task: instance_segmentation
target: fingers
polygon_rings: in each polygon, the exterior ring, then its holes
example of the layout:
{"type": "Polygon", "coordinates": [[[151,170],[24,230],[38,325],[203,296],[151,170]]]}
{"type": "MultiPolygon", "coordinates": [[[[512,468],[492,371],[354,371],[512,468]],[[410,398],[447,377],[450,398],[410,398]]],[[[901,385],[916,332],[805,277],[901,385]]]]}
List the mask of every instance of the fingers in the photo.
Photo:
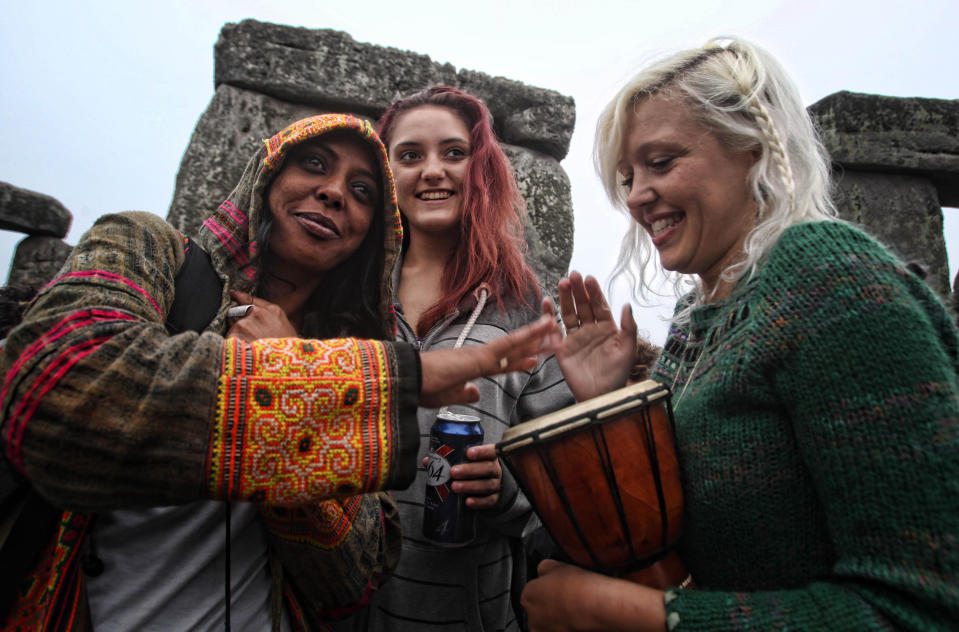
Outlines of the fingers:
{"type": "Polygon", "coordinates": [[[476,385],[470,383],[460,384],[437,391],[425,391],[426,379],[424,375],[424,384],[421,390],[420,398],[419,402],[420,406],[428,408],[437,408],[457,404],[466,404],[475,402],[479,400],[479,391],[476,385]]]}
{"type": "Polygon", "coordinates": [[[588,276],[584,279],[580,273],[573,271],[567,279],[560,280],[558,287],[562,320],[568,334],[573,334],[580,326],[601,322],[609,322],[615,324],[611,310],[607,302],[597,279],[592,276],[588,276]]]}
{"type": "Polygon", "coordinates": [[[595,322],[595,319],[592,307],[590,303],[589,295],[582,276],[575,272],[570,275],[573,296],[577,313],[578,321],[578,325],[595,322]]]}
{"type": "Polygon", "coordinates": [[[467,456],[471,461],[459,464],[451,468],[451,475],[454,480],[484,479],[489,478],[499,481],[502,476],[502,469],[495,452],[495,444],[487,444],[482,446],[475,446],[468,449],[467,456]]]}
{"type": "MultiPolygon", "coordinates": [[[[460,351],[470,350],[481,355],[478,360],[484,368],[483,376],[520,370],[528,370],[536,367],[536,355],[551,335],[558,332],[558,326],[553,318],[543,315],[536,321],[483,345],[471,347],[462,347],[460,351]]],[[[479,373],[471,377],[480,377],[479,373]]]]}
{"type": "Polygon", "coordinates": [[[627,304],[623,306],[620,321],[622,331],[632,340],[636,340],[638,333],[638,328],[633,315],[631,305],[627,304]]]}
{"type": "Polygon", "coordinates": [[[535,368],[537,361],[536,356],[548,336],[558,328],[554,320],[544,315],[534,322],[486,344],[459,348],[426,351],[420,354],[421,380],[420,405],[431,407],[476,401],[478,394],[476,386],[465,384],[469,380],[484,376],[535,368]]]}
{"type": "Polygon", "coordinates": [[[596,321],[613,321],[613,315],[603,293],[598,280],[592,276],[588,276],[585,280],[585,286],[592,314],[596,321]]]}
{"type": "MultiPolygon", "coordinates": [[[[570,278],[566,278],[561,280],[558,284],[561,318],[567,333],[574,331],[579,325],[579,317],[576,312],[575,304],[572,291],[572,283],[570,278]]],[[[575,272],[570,275],[572,278],[575,272]]]]}
{"type": "Polygon", "coordinates": [[[498,456],[497,456],[494,443],[490,443],[476,446],[471,446],[467,451],[467,456],[472,462],[485,461],[491,461],[496,463],[498,469],[498,456]]]}
{"type": "Polygon", "coordinates": [[[537,565],[537,575],[542,576],[558,570],[568,565],[553,559],[544,559],[537,565]]]}
{"type": "Polygon", "coordinates": [[[470,462],[457,465],[451,469],[451,475],[453,479],[452,490],[466,496],[466,506],[473,509],[484,509],[494,507],[499,499],[499,494],[502,484],[502,469],[495,451],[495,444],[487,444],[470,447],[467,453],[470,462]]]}
{"type": "Polygon", "coordinates": [[[231,288],[230,293],[232,299],[239,304],[255,304],[255,298],[250,294],[237,290],[232,290],[231,288]]]}

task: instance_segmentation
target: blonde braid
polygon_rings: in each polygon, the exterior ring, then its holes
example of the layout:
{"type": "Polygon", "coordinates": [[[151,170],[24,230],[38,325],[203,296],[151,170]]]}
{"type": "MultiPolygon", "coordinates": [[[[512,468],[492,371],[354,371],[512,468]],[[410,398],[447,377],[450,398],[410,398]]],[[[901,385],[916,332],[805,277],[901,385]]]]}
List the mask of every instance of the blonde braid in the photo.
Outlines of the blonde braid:
{"type": "Polygon", "coordinates": [[[795,183],[792,166],[781,137],[766,106],[762,102],[760,85],[765,82],[753,72],[754,65],[748,51],[737,46],[725,49],[741,64],[731,64],[733,77],[743,97],[745,105],[754,118],[769,147],[772,160],[783,181],[789,201],[789,210],[795,210],[795,183]]]}
{"type": "Polygon", "coordinates": [[[788,196],[790,210],[795,210],[795,184],[791,164],[781,139],[767,110],[758,95],[754,93],[746,106],[754,116],[771,149],[772,158],[782,178],[788,196]]]}

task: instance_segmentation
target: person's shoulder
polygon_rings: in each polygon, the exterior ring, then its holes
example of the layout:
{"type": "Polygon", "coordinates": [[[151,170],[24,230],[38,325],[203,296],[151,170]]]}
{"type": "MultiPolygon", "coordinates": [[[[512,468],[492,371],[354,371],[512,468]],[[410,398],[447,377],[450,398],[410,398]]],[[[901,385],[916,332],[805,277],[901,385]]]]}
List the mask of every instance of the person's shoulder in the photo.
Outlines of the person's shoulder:
{"type": "Polygon", "coordinates": [[[937,300],[925,283],[906,266],[887,246],[854,225],[839,221],[827,221],[800,224],[786,229],[760,271],[759,294],[772,298],[773,303],[795,302],[799,297],[820,302],[838,301],[848,305],[850,301],[884,302],[909,301],[916,298],[931,304],[937,300]]]}
{"type": "Polygon", "coordinates": [[[839,254],[857,254],[863,256],[876,256],[888,259],[895,259],[887,248],[876,239],[855,225],[842,221],[835,220],[802,223],[790,227],[783,232],[776,246],[772,249],[770,257],[788,255],[792,260],[806,258],[811,258],[817,260],[839,254]]]}
{"type": "Polygon", "coordinates": [[[153,213],[142,211],[134,211],[132,210],[113,213],[104,214],[97,219],[94,225],[130,225],[139,227],[150,230],[154,230],[164,232],[179,232],[163,218],[153,213]]]}
{"type": "Polygon", "coordinates": [[[143,239],[170,240],[182,243],[183,234],[161,217],[155,214],[141,211],[122,211],[124,212],[111,213],[100,216],[80,239],[80,244],[91,239],[95,241],[102,235],[110,235],[116,238],[129,240],[135,243],[143,239]]]}

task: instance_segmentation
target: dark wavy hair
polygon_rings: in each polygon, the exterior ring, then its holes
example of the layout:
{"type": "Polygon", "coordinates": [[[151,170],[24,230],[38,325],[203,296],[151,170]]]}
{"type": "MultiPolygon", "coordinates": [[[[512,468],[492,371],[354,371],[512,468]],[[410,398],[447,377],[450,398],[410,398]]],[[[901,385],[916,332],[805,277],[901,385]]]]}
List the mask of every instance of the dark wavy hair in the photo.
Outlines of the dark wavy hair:
{"type": "Polygon", "coordinates": [[[489,110],[478,98],[451,86],[435,86],[398,100],[389,107],[376,124],[376,130],[389,149],[397,118],[403,113],[418,107],[430,105],[448,108],[463,120],[470,132],[470,158],[464,181],[459,244],[468,244],[470,248],[455,248],[443,274],[441,299],[423,314],[417,326],[417,331],[426,331],[441,317],[455,308],[465,295],[484,281],[490,288],[492,300],[500,306],[535,305],[540,297],[539,284],[525,259],[526,243],[523,235],[525,205],[518,189],[510,163],[496,139],[489,110]]]}

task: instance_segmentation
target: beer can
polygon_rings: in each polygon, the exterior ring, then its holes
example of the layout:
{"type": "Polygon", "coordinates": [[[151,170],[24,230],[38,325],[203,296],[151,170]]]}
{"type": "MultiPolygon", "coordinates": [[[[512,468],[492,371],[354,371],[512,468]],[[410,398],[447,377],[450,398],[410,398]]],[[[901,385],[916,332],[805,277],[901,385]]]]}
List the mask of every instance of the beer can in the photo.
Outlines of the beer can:
{"type": "Polygon", "coordinates": [[[452,491],[451,467],[468,461],[466,453],[469,446],[481,444],[485,435],[478,417],[444,411],[439,413],[430,430],[430,447],[426,470],[426,488],[424,508],[423,535],[435,543],[446,546],[461,546],[471,541],[475,536],[475,513],[465,506],[465,497],[452,491]]]}

